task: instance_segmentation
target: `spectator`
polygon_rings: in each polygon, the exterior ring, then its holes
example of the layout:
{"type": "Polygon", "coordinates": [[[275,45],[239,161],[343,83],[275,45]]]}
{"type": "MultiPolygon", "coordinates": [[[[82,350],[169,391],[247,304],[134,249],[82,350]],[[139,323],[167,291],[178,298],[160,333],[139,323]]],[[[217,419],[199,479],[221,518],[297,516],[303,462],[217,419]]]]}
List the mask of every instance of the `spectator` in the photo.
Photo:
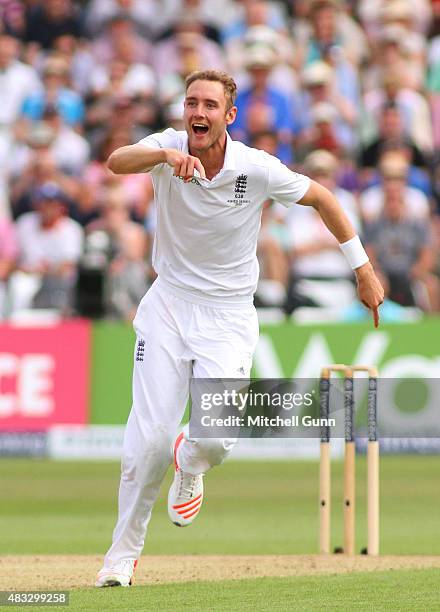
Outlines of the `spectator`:
{"type": "MultiPolygon", "coordinates": [[[[87,125],[92,146],[96,144],[96,133],[90,131],[97,127],[98,133],[107,130],[109,124],[119,123],[120,128],[124,122],[129,127],[139,131],[139,123],[148,128],[158,127],[158,110],[156,100],[156,80],[152,68],[137,61],[135,40],[129,38],[121,39],[114,58],[109,65],[98,65],[92,72],[90,76],[89,105],[87,119],[87,125]]],[[[137,139],[145,136],[145,128],[142,133],[138,134],[137,139]]]]}
{"type": "Polygon", "coordinates": [[[368,62],[371,56],[371,52],[366,34],[361,26],[355,16],[355,7],[350,0],[341,0],[337,3],[339,10],[336,22],[337,31],[345,57],[359,69],[368,62]]]}
{"type": "MultiPolygon", "coordinates": [[[[180,5],[181,3],[180,11],[176,11],[178,15],[179,12],[196,21],[201,24],[201,33],[207,38],[218,44],[221,44],[219,29],[214,25],[213,20],[207,18],[206,13],[203,9],[203,4],[201,0],[181,0],[180,5]]],[[[177,22],[174,18],[172,27],[164,31],[160,36],[161,40],[171,37],[175,34],[175,29],[181,18],[177,18],[177,22]]]]}
{"type": "Polygon", "coordinates": [[[381,158],[385,157],[389,154],[404,159],[407,165],[407,175],[406,180],[408,186],[420,191],[429,199],[433,197],[433,190],[432,177],[428,167],[418,167],[413,164],[412,153],[411,149],[405,141],[398,140],[394,142],[390,140],[384,147],[379,160],[378,167],[372,173],[368,184],[363,183],[362,188],[379,184],[381,181],[379,169],[381,158]]]}
{"type": "Polygon", "coordinates": [[[267,26],[278,32],[287,32],[286,22],[279,7],[274,3],[263,0],[242,0],[241,5],[241,15],[231,22],[224,28],[221,34],[223,45],[227,46],[233,40],[242,38],[246,33],[248,29],[254,26],[267,26]]]}
{"type": "Polygon", "coordinates": [[[358,139],[356,131],[357,110],[350,100],[341,95],[336,86],[334,69],[326,63],[319,61],[309,65],[303,72],[303,82],[305,90],[302,96],[301,108],[302,112],[302,130],[299,136],[299,144],[310,147],[316,136],[313,126],[313,109],[319,104],[325,103],[327,110],[332,106],[334,115],[329,119],[334,119],[331,128],[337,143],[348,151],[352,151],[356,148],[358,139]]]}
{"type": "Polygon", "coordinates": [[[5,32],[17,38],[22,38],[24,35],[26,27],[25,8],[20,0],[2,0],[0,3],[0,28],[3,21],[3,23],[5,32]]]}
{"type": "Polygon", "coordinates": [[[418,167],[426,167],[427,163],[427,159],[406,133],[401,113],[398,106],[395,101],[389,101],[383,108],[379,116],[379,128],[378,133],[372,142],[362,148],[359,163],[362,168],[372,169],[378,165],[379,159],[383,151],[397,145],[399,143],[406,146],[409,150],[412,164],[418,167]]]}
{"type": "Polygon", "coordinates": [[[282,244],[276,231],[276,227],[278,220],[269,201],[263,208],[260,232],[257,245],[257,255],[260,268],[260,274],[257,289],[255,295],[255,304],[259,307],[281,307],[285,304],[287,291],[289,272],[288,260],[282,244]]]}
{"type": "Polygon", "coordinates": [[[277,133],[271,130],[263,130],[263,131],[254,133],[250,142],[250,146],[257,149],[263,150],[271,155],[276,156],[276,154],[279,144],[277,133]]]}
{"type": "Polygon", "coordinates": [[[11,182],[11,198],[12,210],[14,218],[32,210],[34,192],[48,182],[57,183],[68,196],[70,203],[77,200],[80,190],[80,181],[74,177],[66,175],[58,165],[51,150],[51,146],[54,134],[50,127],[43,123],[32,126],[28,137],[28,141],[17,146],[11,156],[11,174],[13,178],[11,182]]]}
{"type": "Polygon", "coordinates": [[[17,222],[17,232],[19,247],[18,271],[11,277],[11,288],[13,309],[18,310],[30,308],[46,308],[55,309],[64,314],[69,313],[72,303],[72,290],[75,280],[77,263],[82,252],[82,229],[74,220],[67,218],[67,197],[55,183],[47,183],[34,193],[35,211],[24,214],[17,222]]]}
{"type": "MultiPolygon", "coordinates": [[[[354,296],[354,288],[352,282],[352,272],[340,250],[337,242],[325,226],[318,214],[312,207],[292,207],[286,213],[286,223],[290,240],[291,282],[287,307],[289,312],[299,305],[332,306],[342,306],[350,304],[354,296]]],[[[304,164],[305,173],[322,184],[334,193],[355,228],[360,231],[360,220],[356,202],[352,194],[338,187],[336,183],[336,173],[338,166],[337,158],[327,151],[317,150],[306,157],[304,164]]]]}
{"type": "Polygon", "coordinates": [[[298,54],[298,67],[302,68],[305,62],[311,60],[325,59],[328,49],[335,45],[341,49],[345,57],[356,66],[367,60],[369,56],[368,42],[364,32],[350,14],[348,3],[344,0],[295,0],[293,4],[292,35],[297,44],[298,54]]]}
{"type": "Polygon", "coordinates": [[[105,190],[116,187],[121,184],[126,177],[133,176],[141,180],[149,175],[145,174],[127,175],[116,176],[107,167],[107,160],[112,152],[117,148],[131,143],[130,133],[126,130],[114,130],[108,129],[97,148],[94,158],[90,161],[85,170],[83,176],[85,188],[81,190],[81,194],[78,209],[78,214],[75,218],[82,226],[86,226],[100,216],[105,190]]]}
{"type": "Polygon", "coordinates": [[[299,86],[298,80],[295,69],[296,65],[296,54],[294,42],[283,34],[263,25],[249,27],[243,39],[233,39],[226,48],[228,64],[234,74],[239,91],[246,89],[250,86],[250,78],[246,70],[246,62],[249,52],[255,48],[268,48],[277,56],[269,77],[269,85],[288,95],[297,95],[299,86]]]}
{"type": "Polygon", "coordinates": [[[337,25],[338,17],[338,6],[336,0],[313,0],[311,3],[309,16],[311,28],[310,36],[305,49],[304,65],[306,66],[317,61],[325,61],[329,54],[342,47],[342,39],[339,34],[337,25]]]}
{"type": "Polygon", "coordinates": [[[330,104],[326,102],[320,102],[311,109],[311,117],[312,123],[310,147],[312,151],[318,149],[324,149],[338,156],[340,155],[343,149],[343,143],[340,135],[335,127],[336,122],[339,118],[337,110],[330,104]]]}
{"type": "MultiPolygon", "coordinates": [[[[151,177],[146,173],[118,177],[107,170],[106,161],[113,148],[133,143],[169,124],[182,129],[181,101],[186,74],[197,68],[214,67],[232,71],[237,82],[239,114],[229,132],[287,161],[301,161],[316,149],[325,149],[339,158],[336,172],[328,158],[317,174],[334,189],[343,186],[358,197],[362,214],[370,224],[382,217],[387,197],[400,196],[411,222],[427,222],[440,237],[440,216],[430,200],[440,201],[440,25],[438,1],[420,0],[274,0],[0,0],[0,217],[18,218],[33,210],[35,192],[48,182],[58,184],[68,202],[68,214],[84,227],[103,217],[107,197],[123,192],[129,218],[142,226],[149,246],[155,226],[155,210],[151,203],[151,177]]],[[[296,236],[293,220],[273,202],[264,209],[258,254],[261,265],[260,303],[277,303],[286,291],[286,256],[291,247],[289,235],[296,236]],[[265,280],[270,290],[261,293],[265,280]]],[[[303,225],[320,239],[312,218],[298,218],[299,227],[303,225]]],[[[331,262],[337,250],[329,249],[331,262]]]]}
{"type": "Polygon", "coordinates": [[[0,167],[5,167],[13,139],[11,128],[20,115],[23,103],[27,96],[42,90],[42,85],[35,69],[18,60],[20,45],[19,41],[7,34],[0,34],[0,159],[0,167]]]}
{"type": "MultiPolygon", "coordinates": [[[[90,153],[90,147],[86,139],[71,128],[64,124],[55,107],[48,105],[45,109],[42,121],[36,122],[30,125],[26,123],[17,130],[20,134],[10,152],[8,164],[12,177],[16,181],[20,172],[27,166],[31,166],[35,162],[37,167],[39,163],[36,158],[36,152],[51,153],[51,165],[56,171],[75,177],[79,177],[88,161],[90,153]]],[[[45,157],[41,162],[47,161],[45,157]]]]}
{"type": "Polygon", "coordinates": [[[132,219],[142,223],[148,212],[153,199],[152,180],[150,174],[144,173],[121,175],[116,175],[107,169],[107,159],[116,148],[130,144],[134,141],[133,135],[128,129],[110,128],[107,132],[98,149],[96,159],[90,162],[84,173],[84,183],[88,186],[82,193],[81,204],[80,208],[83,214],[81,218],[82,223],[87,219],[87,215],[95,216],[105,203],[105,194],[111,189],[121,188],[125,195],[125,202],[132,219]]]}
{"type": "Polygon", "coordinates": [[[301,54],[298,64],[298,69],[302,69],[304,64],[305,56],[305,52],[307,48],[309,40],[312,34],[311,20],[310,19],[312,2],[309,0],[288,0],[288,6],[291,19],[290,28],[291,36],[300,50],[301,54]]]}
{"type": "Polygon", "coordinates": [[[70,126],[80,129],[84,118],[84,105],[81,96],[76,92],[70,88],[70,79],[69,74],[70,70],[68,62],[62,57],[52,54],[46,59],[43,76],[44,91],[34,92],[25,99],[22,110],[24,116],[32,120],[38,120],[42,118],[45,109],[49,104],[56,107],[63,122],[70,126]]]}
{"type": "Polygon", "coordinates": [[[411,220],[428,220],[430,211],[429,202],[425,194],[418,189],[407,185],[409,166],[408,160],[403,153],[388,152],[381,157],[379,166],[382,181],[380,185],[373,186],[365,190],[360,197],[360,204],[363,217],[366,221],[371,222],[377,220],[383,212],[386,201],[390,199],[393,200],[397,199],[402,202],[406,217],[411,220]]]}
{"type": "MultiPolygon", "coordinates": [[[[286,300],[289,271],[288,259],[286,254],[287,238],[284,222],[285,210],[281,205],[274,205],[271,201],[267,201],[263,207],[260,232],[257,247],[257,253],[260,269],[260,275],[254,301],[256,307],[283,307],[286,300]]],[[[279,143],[277,133],[269,130],[254,134],[250,143],[252,147],[263,150],[272,155],[276,155],[279,143]]]]}
{"type": "Polygon", "coordinates": [[[166,103],[184,91],[183,83],[186,76],[194,70],[213,69],[225,69],[224,51],[218,44],[204,36],[204,27],[195,11],[182,12],[176,21],[173,30],[173,35],[157,44],[153,54],[153,65],[157,78],[161,84],[161,99],[166,103]]]}
{"type": "MultiPolygon", "coordinates": [[[[179,30],[173,38],[164,41],[158,45],[154,62],[160,86],[159,91],[160,102],[165,105],[175,98],[184,95],[184,84],[186,76],[192,71],[214,66],[220,70],[226,68],[222,49],[215,43],[204,36],[199,32],[181,31],[193,27],[190,22],[180,26],[179,30]]],[[[195,24],[195,29],[200,28],[200,24],[195,24]]]]}
{"type": "Polygon", "coordinates": [[[13,223],[8,219],[0,217],[0,321],[7,313],[7,289],[9,278],[15,267],[18,251],[16,237],[13,223]]]}
{"type": "Polygon", "coordinates": [[[403,76],[405,86],[411,89],[419,90],[423,87],[425,76],[425,69],[424,65],[419,58],[414,59],[409,48],[405,29],[397,25],[390,25],[384,27],[375,46],[375,61],[370,64],[364,71],[362,80],[364,91],[368,91],[381,86],[382,78],[383,73],[396,71],[403,76]]]}
{"type": "MultiPolygon", "coordinates": [[[[425,37],[416,29],[415,12],[412,4],[410,0],[391,0],[382,7],[381,18],[383,26],[396,26],[402,29],[402,35],[405,40],[406,49],[411,60],[420,63],[422,68],[426,62],[426,44],[425,37]]],[[[417,8],[423,9],[423,0],[417,8]]]]}
{"type": "Polygon", "coordinates": [[[25,39],[26,42],[36,43],[41,47],[46,50],[52,49],[55,39],[60,36],[67,34],[79,38],[82,34],[81,19],[79,11],[72,0],[45,0],[44,3],[40,3],[29,9],[27,19],[25,39]]]}
{"type": "Polygon", "coordinates": [[[385,6],[383,0],[359,0],[358,13],[368,37],[372,39],[376,39],[383,24],[384,17],[389,20],[395,20],[399,16],[399,12],[406,20],[408,12],[408,5],[411,11],[410,18],[415,32],[427,33],[432,13],[431,0],[417,0],[417,10],[412,10],[414,6],[407,2],[402,2],[399,0],[388,0],[386,4],[388,5],[388,16],[384,11],[385,6]]]}
{"type": "Polygon", "coordinates": [[[376,221],[367,225],[364,238],[368,254],[376,269],[386,280],[389,290],[389,298],[402,305],[408,306],[416,305],[429,312],[437,312],[439,305],[439,282],[437,277],[433,275],[435,260],[431,230],[427,221],[413,219],[408,213],[402,189],[386,189],[383,211],[376,221]]]}
{"type": "Polygon", "coordinates": [[[238,111],[236,120],[230,129],[231,136],[249,143],[255,133],[271,130],[276,132],[279,140],[279,145],[277,153],[285,163],[290,163],[292,159],[292,140],[296,130],[292,113],[292,106],[290,98],[280,90],[269,85],[270,74],[276,60],[276,55],[270,47],[256,45],[248,49],[246,59],[246,65],[251,81],[250,87],[240,92],[237,97],[236,104],[238,111]]]}
{"type": "Polygon", "coordinates": [[[50,149],[53,155],[58,168],[67,174],[75,176],[80,176],[89,160],[90,154],[90,146],[86,139],[70,127],[64,123],[57,107],[50,104],[45,107],[43,118],[48,126],[54,134],[50,149]]]}
{"type": "MultiPolygon", "coordinates": [[[[357,71],[353,64],[349,53],[338,28],[339,19],[343,14],[340,10],[340,3],[335,0],[312,0],[310,17],[312,26],[312,34],[305,49],[305,57],[300,66],[306,68],[312,64],[324,62],[333,69],[334,94],[338,93],[339,100],[332,101],[344,119],[352,124],[356,119],[360,101],[360,90],[357,71]]],[[[362,41],[358,40],[355,49],[359,51],[362,41]]]]}
{"type": "Polygon", "coordinates": [[[401,114],[395,102],[390,102],[385,105],[380,116],[379,133],[369,144],[361,149],[359,161],[361,168],[361,182],[364,188],[370,185],[377,177],[377,170],[380,159],[385,152],[396,151],[404,154],[409,164],[408,182],[410,186],[421,188],[427,195],[431,195],[431,191],[429,177],[425,170],[428,164],[425,156],[405,132],[401,114]]]}
{"type": "Polygon", "coordinates": [[[382,87],[367,92],[364,97],[365,110],[374,121],[377,127],[380,123],[380,114],[385,105],[394,103],[402,115],[407,134],[413,141],[425,154],[429,154],[433,149],[432,126],[429,106],[425,98],[418,92],[404,86],[404,79],[401,73],[394,70],[383,74],[382,87]]]}
{"type": "Polygon", "coordinates": [[[148,289],[149,268],[146,262],[147,244],[146,235],[141,226],[131,221],[129,215],[129,211],[123,189],[117,189],[107,191],[104,204],[101,210],[101,216],[86,228],[89,237],[98,232],[104,233],[106,237],[108,263],[105,269],[106,282],[105,280],[106,292],[105,298],[107,314],[131,321],[134,317],[139,301],[148,289]]]}
{"type": "Polygon", "coordinates": [[[105,26],[103,33],[92,42],[91,51],[98,64],[108,65],[119,56],[121,46],[125,47],[127,40],[130,40],[133,46],[132,61],[142,64],[151,62],[152,47],[151,42],[146,39],[138,33],[135,24],[126,13],[118,13],[109,19],[105,26]]]}
{"type": "Polygon", "coordinates": [[[140,33],[149,36],[156,36],[167,28],[171,23],[180,5],[180,0],[104,0],[91,0],[86,7],[85,12],[85,20],[87,31],[90,37],[94,37],[100,34],[107,23],[113,18],[121,13],[125,13],[133,21],[140,33]]]}
{"type": "Polygon", "coordinates": [[[88,93],[90,76],[95,66],[95,60],[89,48],[89,45],[69,34],[63,34],[55,39],[53,45],[54,52],[57,57],[63,58],[69,67],[69,73],[72,87],[82,98],[88,93]]]}
{"type": "MultiPolygon", "coordinates": [[[[219,10],[219,5],[218,0],[200,0],[201,7],[200,8],[202,18],[205,22],[213,25],[221,31],[227,26],[237,20],[242,12],[242,2],[238,2],[235,0],[222,0],[222,10],[219,10]]],[[[223,40],[221,37],[220,41],[223,45],[223,40]]]]}
{"type": "Polygon", "coordinates": [[[93,97],[100,96],[110,96],[119,97],[123,96],[147,98],[152,97],[156,89],[156,80],[153,70],[147,64],[136,61],[136,55],[135,40],[128,38],[120,40],[115,56],[111,62],[107,65],[99,64],[93,69],[90,75],[89,88],[89,92],[93,97]]]}
{"type": "Polygon", "coordinates": [[[118,132],[127,134],[129,139],[128,144],[138,141],[146,135],[152,129],[140,124],[142,120],[150,126],[154,126],[157,119],[157,109],[152,100],[149,100],[150,104],[145,103],[142,99],[138,100],[126,96],[112,97],[100,97],[89,109],[88,139],[92,147],[93,155],[96,156],[102,142],[105,141],[109,132],[114,133],[118,132]]]}
{"type": "Polygon", "coordinates": [[[332,192],[337,198],[356,230],[360,231],[361,224],[359,207],[355,197],[349,192],[338,185],[338,172],[340,168],[339,160],[332,154],[324,150],[316,150],[308,155],[304,162],[304,170],[310,176],[332,192]]]}

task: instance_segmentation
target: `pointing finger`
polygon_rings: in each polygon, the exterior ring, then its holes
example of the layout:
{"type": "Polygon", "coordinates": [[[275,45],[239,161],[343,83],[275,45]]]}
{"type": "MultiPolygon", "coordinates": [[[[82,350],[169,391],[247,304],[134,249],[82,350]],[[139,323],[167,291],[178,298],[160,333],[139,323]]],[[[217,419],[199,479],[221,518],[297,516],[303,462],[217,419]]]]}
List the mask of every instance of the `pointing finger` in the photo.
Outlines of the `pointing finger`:
{"type": "Polygon", "coordinates": [[[379,324],[379,316],[378,307],[375,307],[371,310],[373,311],[374,325],[375,328],[378,328],[379,324]]]}
{"type": "Polygon", "coordinates": [[[202,164],[198,158],[196,158],[194,164],[195,168],[199,171],[201,178],[206,178],[206,173],[204,168],[202,164]]]}
{"type": "Polygon", "coordinates": [[[193,178],[194,172],[194,161],[192,158],[188,158],[187,166],[185,176],[184,175],[185,182],[189,182],[193,178]]]}

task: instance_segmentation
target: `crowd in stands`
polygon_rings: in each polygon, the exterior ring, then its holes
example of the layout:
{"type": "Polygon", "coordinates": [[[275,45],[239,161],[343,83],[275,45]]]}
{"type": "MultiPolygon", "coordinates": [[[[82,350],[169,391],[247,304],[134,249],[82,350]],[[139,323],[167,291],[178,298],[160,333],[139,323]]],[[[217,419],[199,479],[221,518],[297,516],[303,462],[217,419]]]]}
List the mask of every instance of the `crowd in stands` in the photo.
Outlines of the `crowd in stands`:
{"type": "MultiPolygon", "coordinates": [[[[440,0],[0,0],[0,320],[30,309],[52,309],[61,314],[131,319],[140,299],[154,279],[151,258],[155,221],[152,183],[149,174],[116,176],[107,169],[106,161],[113,150],[170,126],[181,130],[185,77],[194,70],[215,68],[229,71],[238,83],[237,119],[230,129],[231,136],[277,156],[293,169],[307,174],[333,191],[361,236],[386,288],[385,316],[392,320],[404,320],[407,305],[428,313],[440,311],[440,0]]],[[[360,320],[367,314],[356,302],[352,274],[335,241],[312,208],[265,203],[258,249],[261,275],[255,302],[258,307],[276,307],[289,314],[303,307],[336,308],[343,320],[360,320]]]]}

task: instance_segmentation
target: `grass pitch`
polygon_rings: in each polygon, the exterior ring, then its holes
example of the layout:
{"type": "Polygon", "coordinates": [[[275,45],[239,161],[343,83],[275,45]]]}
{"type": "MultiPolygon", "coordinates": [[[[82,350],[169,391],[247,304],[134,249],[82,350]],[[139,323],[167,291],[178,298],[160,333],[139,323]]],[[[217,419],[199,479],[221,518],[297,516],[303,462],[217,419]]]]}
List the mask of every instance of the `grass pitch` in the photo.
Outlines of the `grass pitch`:
{"type": "MultiPolygon", "coordinates": [[[[294,579],[278,578],[267,578],[218,582],[187,583],[125,589],[112,589],[100,590],[86,589],[70,592],[70,607],[59,607],[55,609],[92,611],[123,610],[160,610],[165,612],[205,610],[223,612],[252,610],[262,612],[298,610],[355,610],[396,611],[440,611],[438,595],[438,573],[427,570],[416,571],[384,572],[373,574],[353,573],[347,576],[324,576],[319,578],[299,577],[294,579]]],[[[48,608],[33,607],[34,611],[48,608]]]]}
{"type": "MultiPolygon", "coordinates": [[[[296,462],[230,462],[210,472],[206,479],[207,498],[202,513],[189,529],[179,529],[170,524],[166,512],[166,496],[171,474],[164,485],[154,511],[145,550],[146,555],[294,555],[316,553],[318,538],[318,463],[296,462]]],[[[336,561],[335,574],[243,578],[240,574],[234,576],[232,563],[230,580],[193,578],[172,584],[164,571],[164,584],[101,591],[82,588],[71,590],[70,610],[154,610],[264,610],[317,609],[440,610],[439,585],[440,569],[433,568],[336,574],[336,561]]],[[[14,573],[8,570],[8,555],[28,555],[28,570],[34,567],[35,555],[95,555],[94,564],[109,545],[115,520],[119,467],[116,463],[76,462],[72,463],[2,459],[0,463],[0,475],[3,502],[0,506],[0,552],[3,578],[9,578],[1,587],[14,589],[14,573]]],[[[386,555],[440,555],[438,457],[394,456],[381,459],[381,554],[386,555]]],[[[358,460],[357,499],[357,550],[365,545],[366,533],[365,462],[362,457],[358,460]]],[[[341,463],[333,465],[333,545],[342,544],[342,467],[341,463]]],[[[40,590],[48,587],[42,572],[40,590]]]]}
{"type": "MultiPolygon", "coordinates": [[[[314,462],[234,462],[230,461],[211,471],[206,477],[206,498],[202,512],[195,523],[188,529],[179,529],[169,523],[166,508],[166,498],[171,472],[163,485],[153,512],[145,552],[151,554],[310,554],[318,551],[318,464],[314,462]]],[[[80,462],[54,462],[43,460],[2,460],[0,464],[1,497],[0,512],[0,554],[101,554],[108,548],[115,521],[119,471],[118,463],[80,462]]],[[[421,456],[386,456],[381,459],[381,554],[440,554],[440,488],[438,484],[440,458],[421,456]]],[[[366,545],[366,462],[362,457],[357,460],[357,549],[366,545]]],[[[333,467],[332,508],[333,545],[342,544],[342,463],[335,463],[333,467]]]]}

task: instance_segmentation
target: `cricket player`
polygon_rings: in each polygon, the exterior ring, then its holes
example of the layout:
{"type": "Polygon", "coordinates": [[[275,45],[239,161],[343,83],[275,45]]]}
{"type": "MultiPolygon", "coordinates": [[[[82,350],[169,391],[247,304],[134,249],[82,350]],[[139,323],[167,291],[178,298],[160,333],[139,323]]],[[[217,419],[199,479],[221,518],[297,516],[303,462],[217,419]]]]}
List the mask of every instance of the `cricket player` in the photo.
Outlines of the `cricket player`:
{"type": "Polygon", "coordinates": [[[269,197],[290,207],[298,204],[314,207],[337,239],[356,276],[360,300],[372,310],[376,327],[379,319],[378,308],[383,300],[383,291],[358,237],[334,196],[325,188],[307,177],[291,171],[273,156],[232,140],[226,131],[236,117],[236,84],[228,74],[216,71],[193,72],[187,79],[184,112],[185,131],[170,129],[148,136],[136,144],[119,148],[109,157],[108,166],[115,174],[150,172],[153,180],[157,210],[157,226],[153,256],[157,279],[142,300],[133,323],[137,338],[134,355],[133,402],[124,437],[117,523],[112,542],[96,581],[96,586],[129,586],[142,549],[153,505],[168,467],[174,461],[175,475],[168,495],[168,511],[171,521],[178,526],[188,526],[197,516],[203,503],[203,475],[212,467],[222,462],[233,446],[234,439],[190,439],[188,431],[178,432],[188,399],[190,378],[248,378],[258,335],[258,322],[253,300],[259,274],[256,252],[262,205],[269,197]]]}

